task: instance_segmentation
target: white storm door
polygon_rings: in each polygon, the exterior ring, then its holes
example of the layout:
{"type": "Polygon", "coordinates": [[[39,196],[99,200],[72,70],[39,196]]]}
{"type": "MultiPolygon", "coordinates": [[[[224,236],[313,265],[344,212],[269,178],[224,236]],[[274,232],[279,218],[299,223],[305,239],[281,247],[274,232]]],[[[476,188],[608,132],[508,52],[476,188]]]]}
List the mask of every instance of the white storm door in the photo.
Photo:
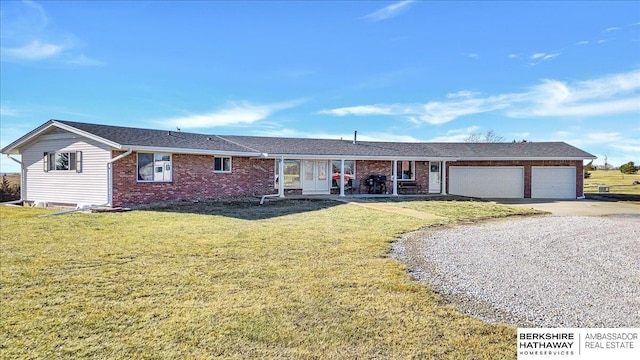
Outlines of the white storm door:
{"type": "Polygon", "coordinates": [[[429,162],[429,193],[441,193],[441,162],[429,162]]]}
{"type": "Polygon", "coordinates": [[[303,194],[329,194],[329,186],[328,169],[329,165],[328,160],[303,160],[303,194]]]}

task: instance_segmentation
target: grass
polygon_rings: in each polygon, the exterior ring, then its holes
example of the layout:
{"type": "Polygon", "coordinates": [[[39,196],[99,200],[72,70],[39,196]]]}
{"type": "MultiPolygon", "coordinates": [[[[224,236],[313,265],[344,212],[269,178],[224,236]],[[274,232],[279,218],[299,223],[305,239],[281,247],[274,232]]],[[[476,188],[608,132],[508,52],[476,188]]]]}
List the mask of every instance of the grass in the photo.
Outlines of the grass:
{"type": "MultiPolygon", "coordinates": [[[[62,216],[42,217],[53,210],[7,207],[0,207],[1,230],[0,245],[0,358],[140,358],[144,359],[191,358],[357,358],[514,359],[516,355],[515,328],[502,325],[490,325],[455,311],[430,289],[411,281],[403,265],[388,258],[389,245],[398,235],[436,222],[347,204],[324,201],[287,201],[249,207],[215,204],[198,204],[172,209],[96,214],[76,213],[62,216]]],[[[437,222],[458,222],[466,219],[531,213],[529,209],[511,208],[484,202],[435,202],[412,201],[395,204],[444,217],[437,222]]]]}
{"type": "Polygon", "coordinates": [[[615,194],[640,194],[640,185],[633,185],[634,181],[640,181],[640,174],[631,175],[622,173],[618,170],[595,170],[590,172],[591,174],[590,178],[584,180],[584,188],[586,193],[599,193],[599,186],[609,186],[609,192],[615,194]]]}

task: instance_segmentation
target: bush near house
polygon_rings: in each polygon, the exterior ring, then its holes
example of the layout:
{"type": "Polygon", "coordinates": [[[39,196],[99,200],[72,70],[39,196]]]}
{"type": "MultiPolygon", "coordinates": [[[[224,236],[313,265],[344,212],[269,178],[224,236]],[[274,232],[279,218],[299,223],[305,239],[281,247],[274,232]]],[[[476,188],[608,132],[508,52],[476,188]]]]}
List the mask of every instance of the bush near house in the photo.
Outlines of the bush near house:
{"type": "Polygon", "coordinates": [[[14,174],[3,174],[2,179],[0,183],[0,202],[4,202],[16,200],[20,200],[20,175],[14,174]]]}

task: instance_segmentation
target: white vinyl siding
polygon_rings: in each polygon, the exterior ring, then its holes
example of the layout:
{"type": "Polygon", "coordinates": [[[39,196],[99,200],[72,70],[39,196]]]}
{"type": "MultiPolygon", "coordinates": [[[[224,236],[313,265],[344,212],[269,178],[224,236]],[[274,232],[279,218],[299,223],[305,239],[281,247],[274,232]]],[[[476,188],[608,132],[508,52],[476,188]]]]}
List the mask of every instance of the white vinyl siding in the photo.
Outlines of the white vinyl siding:
{"type": "Polygon", "coordinates": [[[532,166],[532,187],[531,198],[538,198],[561,199],[576,199],[576,168],[572,166],[556,166],[540,167],[532,166]]]}
{"type": "Polygon", "coordinates": [[[451,166],[449,169],[449,194],[486,198],[524,198],[524,168],[520,166],[515,167],[463,166],[451,166]]]}
{"type": "Polygon", "coordinates": [[[25,178],[26,182],[25,197],[27,201],[41,201],[72,204],[102,204],[107,202],[107,163],[111,157],[111,151],[109,147],[90,139],[71,133],[58,130],[58,131],[40,136],[23,149],[22,160],[27,170],[25,178]],[[81,153],[81,171],[45,171],[45,153],[66,153],[81,153]]]}

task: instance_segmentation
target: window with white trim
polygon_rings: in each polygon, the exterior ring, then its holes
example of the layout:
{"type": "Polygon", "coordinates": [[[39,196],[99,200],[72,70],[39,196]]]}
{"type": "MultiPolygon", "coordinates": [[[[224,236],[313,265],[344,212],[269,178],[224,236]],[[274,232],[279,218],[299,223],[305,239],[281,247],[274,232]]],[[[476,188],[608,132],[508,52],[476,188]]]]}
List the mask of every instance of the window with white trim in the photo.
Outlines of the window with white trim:
{"type": "Polygon", "coordinates": [[[231,157],[215,157],[214,160],[214,172],[221,173],[231,173],[232,171],[232,166],[231,157]]]}
{"type": "Polygon", "coordinates": [[[168,182],[172,181],[172,163],[171,154],[165,153],[149,153],[139,152],[137,155],[137,180],[140,182],[168,182]]]}
{"type": "MultiPolygon", "coordinates": [[[[284,176],[284,189],[301,189],[301,160],[284,160],[283,164],[284,176]]],[[[279,160],[275,160],[275,188],[278,188],[279,184],[278,183],[280,178],[279,173],[279,169],[278,164],[279,160]]]]}
{"type": "Polygon", "coordinates": [[[397,161],[397,171],[398,179],[399,181],[406,180],[415,180],[415,161],[410,161],[404,160],[406,161],[397,161]]]}
{"type": "MultiPolygon", "coordinates": [[[[355,176],[355,160],[344,160],[344,171],[345,169],[344,180],[346,185],[351,184],[348,182],[352,181],[355,176]]],[[[340,182],[341,170],[341,160],[332,160],[332,187],[336,188],[339,187],[340,182]]]]}
{"type": "Polygon", "coordinates": [[[74,151],[72,152],[45,152],[43,161],[44,167],[44,172],[55,171],[74,171],[80,173],[82,170],[82,151],[74,151]]]}

